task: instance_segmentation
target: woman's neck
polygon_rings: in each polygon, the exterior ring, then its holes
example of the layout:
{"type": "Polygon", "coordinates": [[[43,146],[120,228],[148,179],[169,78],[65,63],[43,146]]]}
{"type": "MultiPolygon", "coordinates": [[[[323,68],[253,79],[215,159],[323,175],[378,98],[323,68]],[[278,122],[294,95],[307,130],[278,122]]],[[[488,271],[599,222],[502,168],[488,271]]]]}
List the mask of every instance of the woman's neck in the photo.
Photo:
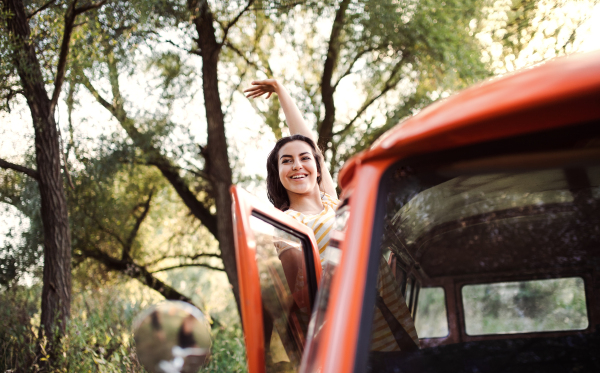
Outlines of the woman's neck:
{"type": "Polygon", "coordinates": [[[290,209],[301,213],[310,215],[320,213],[324,208],[321,198],[321,193],[317,185],[317,187],[309,193],[305,194],[298,194],[288,191],[288,195],[290,202],[290,209]]]}

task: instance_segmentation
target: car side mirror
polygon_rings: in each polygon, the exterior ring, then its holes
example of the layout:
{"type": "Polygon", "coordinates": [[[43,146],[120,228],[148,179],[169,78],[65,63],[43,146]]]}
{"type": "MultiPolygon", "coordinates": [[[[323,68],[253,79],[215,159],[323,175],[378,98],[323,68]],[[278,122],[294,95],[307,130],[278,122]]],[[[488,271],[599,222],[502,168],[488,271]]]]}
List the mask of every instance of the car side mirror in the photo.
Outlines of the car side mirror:
{"type": "Polygon", "coordinates": [[[149,373],[196,373],[207,362],[211,345],[210,324],[199,309],[189,304],[179,301],[165,301],[146,310],[139,315],[134,322],[134,337],[139,361],[149,373]]]}

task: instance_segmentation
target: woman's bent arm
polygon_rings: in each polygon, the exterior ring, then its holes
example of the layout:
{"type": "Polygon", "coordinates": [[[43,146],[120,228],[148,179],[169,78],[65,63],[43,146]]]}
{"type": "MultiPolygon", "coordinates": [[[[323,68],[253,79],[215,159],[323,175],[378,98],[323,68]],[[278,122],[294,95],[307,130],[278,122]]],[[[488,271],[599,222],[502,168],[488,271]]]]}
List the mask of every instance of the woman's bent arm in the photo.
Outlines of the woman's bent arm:
{"type": "Polygon", "coordinates": [[[302,116],[297,106],[283,85],[282,85],[274,79],[266,79],[268,80],[254,81],[250,83],[254,86],[245,90],[244,91],[249,99],[259,97],[268,92],[266,99],[270,98],[271,95],[274,91],[279,97],[280,104],[284,112],[291,135],[299,134],[308,137],[316,143],[316,140],[302,116]]]}
{"type": "MultiPolygon", "coordinates": [[[[304,120],[301,113],[293,100],[283,85],[282,85],[274,79],[266,79],[268,80],[252,81],[252,87],[244,90],[248,98],[254,98],[259,97],[267,93],[267,100],[275,92],[279,97],[280,104],[284,112],[291,135],[299,134],[309,138],[316,144],[317,142],[313,135],[311,130],[304,120]]],[[[320,185],[323,191],[337,199],[336,188],[328,169],[324,161],[324,158],[319,149],[317,150],[321,156],[321,166],[322,174],[320,185]]]]}

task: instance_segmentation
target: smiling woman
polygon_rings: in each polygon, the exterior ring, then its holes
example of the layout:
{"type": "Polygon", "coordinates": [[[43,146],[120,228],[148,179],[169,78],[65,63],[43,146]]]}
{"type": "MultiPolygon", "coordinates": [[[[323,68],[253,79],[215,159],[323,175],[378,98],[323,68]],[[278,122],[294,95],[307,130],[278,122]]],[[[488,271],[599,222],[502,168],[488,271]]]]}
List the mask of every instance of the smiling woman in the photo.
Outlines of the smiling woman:
{"type": "Polygon", "coordinates": [[[274,206],[312,229],[318,242],[320,254],[322,260],[329,242],[329,233],[334,220],[335,210],[339,202],[334,184],[329,172],[323,160],[323,156],[317,147],[311,132],[297,107],[284,87],[273,79],[252,82],[252,87],[245,90],[248,98],[257,98],[267,93],[266,99],[270,97],[273,92],[277,93],[289,127],[291,135],[278,140],[268,157],[267,164],[267,189],[268,197],[274,206]]]}
{"type": "Polygon", "coordinates": [[[324,208],[318,204],[306,202],[314,202],[319,199],[322,166],[321,157],[313,141],[302,135],[293,135],[279,140],[269,155],[267,161],[267,169],[268,173],[267,184],[268,197],[275,207],[283,211],[290,208],[307,212],[319,212],[324,208]]]}

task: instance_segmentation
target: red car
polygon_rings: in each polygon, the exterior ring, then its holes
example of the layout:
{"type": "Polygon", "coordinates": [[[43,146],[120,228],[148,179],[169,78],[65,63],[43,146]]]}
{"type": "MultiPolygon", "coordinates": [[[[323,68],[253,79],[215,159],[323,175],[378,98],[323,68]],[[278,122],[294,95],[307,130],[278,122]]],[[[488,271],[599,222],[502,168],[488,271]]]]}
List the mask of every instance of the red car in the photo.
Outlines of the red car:
{"type": "Polygon", "coordinates": [[[342,197],[326,258],[321,265],[312,230],[273,208],[262,204],[236,186],[232,187],[242,317],[250,373],[272,372],[600,372],[600,52],[567,57],[481,84],[432,105],[388,131],[368,150],[347,161],[339,175],[342,197]],[[275,247],[281,242],[297,246],[293,259],[278,258],[275,247]]]}

